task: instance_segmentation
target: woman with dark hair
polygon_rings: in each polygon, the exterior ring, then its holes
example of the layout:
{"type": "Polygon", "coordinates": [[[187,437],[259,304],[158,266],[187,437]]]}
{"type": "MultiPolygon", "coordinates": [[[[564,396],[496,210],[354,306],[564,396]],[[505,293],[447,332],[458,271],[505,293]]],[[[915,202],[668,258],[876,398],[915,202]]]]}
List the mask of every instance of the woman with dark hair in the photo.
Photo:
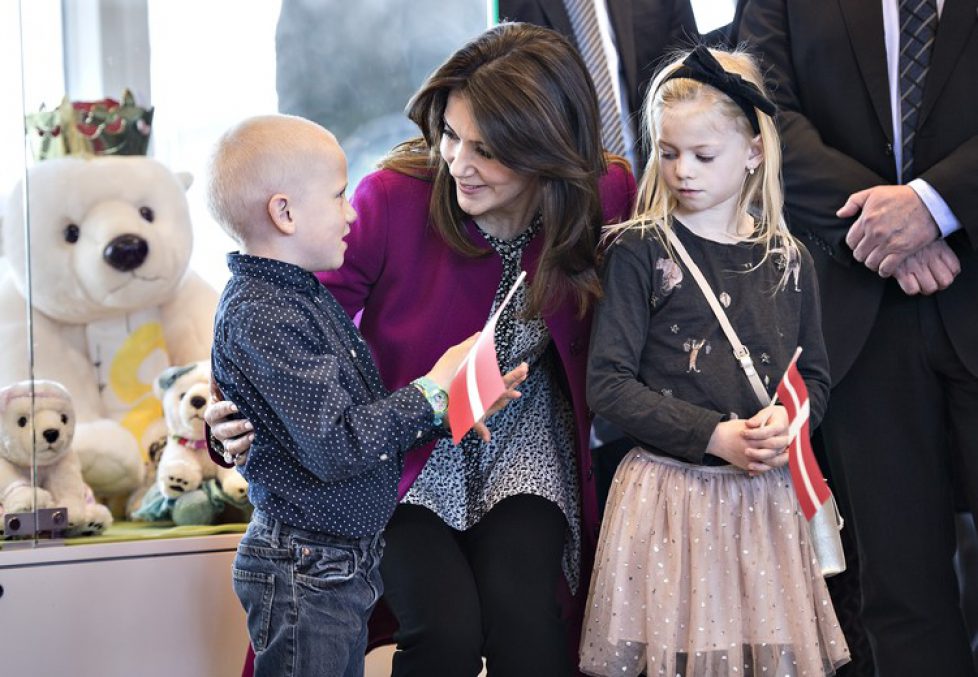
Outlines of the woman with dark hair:
{"type": "MultiPolygon", "coordinates": [[[[344,267],[320,276],[350,315],[362,311],[360,329],[373,350],[386,386],[401,387],[451,345],[481,329],[523,269],[528,276],[497,324],[495,342],[504,373],[524,361],[531,365],[519,399],[488,419],[489,442],[471,433],[456,446],[446,438],[407,456],[401,483],[402,500],[385,532],[386,547],[382,567],[386,603],[397,621],[394,675],[478,675],[485,656],[490,674],[540,676],[574,673],[582,603],[591,566],[598,514],[588,447],[589,416],[583,389],[592,304],[601,294],[595,263],[600,226],[628,217],[636,188],[627,165],[602,153],[596,94],[581,57],[559,33],[525,24],[501,24],[461,48],[430,76],[408,105],[408,116],[420,127],[422,137],[400,144],[358,187],[352,201],[360,217],[350,232],[344,267]]],[[[224,422],[213,429],[232,455],[249,444],[228,439],[244,430],[242,422],[224,422]]],[[[227,410],[213,407],[208,419],[217,424],[227,410]]]]}

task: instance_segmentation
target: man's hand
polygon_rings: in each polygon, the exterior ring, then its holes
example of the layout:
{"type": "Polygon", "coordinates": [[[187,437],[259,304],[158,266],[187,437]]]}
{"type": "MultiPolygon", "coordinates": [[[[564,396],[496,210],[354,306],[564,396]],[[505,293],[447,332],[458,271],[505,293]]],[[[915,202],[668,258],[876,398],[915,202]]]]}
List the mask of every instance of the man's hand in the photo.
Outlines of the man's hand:
{"type": "Polygon", "coordinates": [[[948,287],[961,270],[958,258],[944,240],[940,239],[933,242],[906,258],[897,268],[894,275],[904,293],[911,295],[921,294],[929,295],[948,287]]]}
{"type": "Polygon", "coordinates": [[[853,252],[853,257],[883,277],[891,276],[905,259],[939,237],[940,233],[936,223],[926,207],[912,188],[904,185],[878,185],[850,195],[846,202],[836,213],[841,219],[851,217],[861,212],[846,236],[846,242],[853,252]]]}

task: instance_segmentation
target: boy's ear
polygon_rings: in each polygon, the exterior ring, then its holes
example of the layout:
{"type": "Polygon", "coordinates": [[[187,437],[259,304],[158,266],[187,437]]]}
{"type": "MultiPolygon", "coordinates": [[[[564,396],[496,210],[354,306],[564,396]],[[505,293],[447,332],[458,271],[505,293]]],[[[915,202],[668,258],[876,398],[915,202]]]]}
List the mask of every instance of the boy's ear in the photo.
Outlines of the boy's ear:
{"type": "Polygon", "coordinates": [[[267,210],[270,218],[274,226],[284,235],[291,235],[295,233],[296,227],[292,212],[292,205],[289,197],[285,194],[277,193],[268,199],[267,210]]]}

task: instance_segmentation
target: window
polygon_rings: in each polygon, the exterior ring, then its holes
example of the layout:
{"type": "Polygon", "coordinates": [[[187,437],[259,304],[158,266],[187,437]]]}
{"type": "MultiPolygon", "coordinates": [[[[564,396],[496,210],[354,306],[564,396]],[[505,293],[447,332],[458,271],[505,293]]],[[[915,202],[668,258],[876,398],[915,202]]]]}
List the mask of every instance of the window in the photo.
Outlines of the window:
{"type": "Polygon", "coordinates": [[[690,0],[695,16],[698,30],[701,34],[705,34],[712,30],[719,28],[731,22],[734,16],[736,0],[690,0]]]}
{"type": "Polygon", "coordinates": [[[0,194],[3,200],[22,177],[27,158],[24,134],[24,110],[38,110],[43,103],[47,108],[57,107],[64,92],[61,4],[56,0],[36,0],[28,3],[0,2],[0,87],[3,103],[0,107],[0,163],[0,194]],[[33,36],[31,40],[21,40],[21,34],[33,36]]]}
{"type": "Polygon", "coordinates": [[[275,86],[275,26],[281,2],[268,0],[244,5],[237,0],[148,0],[149,73],[154,107],[153,156],[172,170],[190,172],[195,179],[187,194],[195,230],[195,244],[190,267],[219,291],[229,275],[224,259],[225,252],[237,249],[237,245],[212,220],[206,208],[204,181],[208,154],[214,142],[233,123],[251,115],[274,113],[277,109],[275,86]]]}
{"type": "Polygon", "coordinates": [[[407,100],[428,74],[455,49],[486,28],[486,0],[416,0],[410,3],[375,0],[353,3],[342,0],[283,0],[250,4],[244,13],[238,0],[148,0],[150,71],[154,106],[154,156],[172,169],[189,171],[198,179],[188,192],[196,235],[192,268],[219,290],[229,276],[222,254],[237,247],[210,218],[205,205],[203,179],[209,149],[220,134],[234,122],[251,115],[281,111],[313,119],[334,131],[349,157],[351,190],[390,148],[418,132],[402,112],[407,100]]]}

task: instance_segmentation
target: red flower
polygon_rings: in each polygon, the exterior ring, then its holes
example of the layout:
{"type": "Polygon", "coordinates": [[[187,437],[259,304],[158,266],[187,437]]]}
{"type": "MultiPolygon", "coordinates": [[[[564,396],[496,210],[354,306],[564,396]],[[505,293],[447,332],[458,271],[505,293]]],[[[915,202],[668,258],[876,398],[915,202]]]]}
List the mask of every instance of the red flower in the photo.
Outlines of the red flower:
{"type": "Polygon", "coordinates": [[[94,109],[98,108],[102,108],[107,111],[111,111],[119,108],[119,102],[110,98],[90,102],[78,101],[72,102],[72,105],[75,110],[90,112],[94,109]]]}
{"type": "Polygon", "coordinates": [[[99,131],[99,125],[80,122],[76,124],[78,131],[83,135],[88,138],[94,138],[99,131]]]}

